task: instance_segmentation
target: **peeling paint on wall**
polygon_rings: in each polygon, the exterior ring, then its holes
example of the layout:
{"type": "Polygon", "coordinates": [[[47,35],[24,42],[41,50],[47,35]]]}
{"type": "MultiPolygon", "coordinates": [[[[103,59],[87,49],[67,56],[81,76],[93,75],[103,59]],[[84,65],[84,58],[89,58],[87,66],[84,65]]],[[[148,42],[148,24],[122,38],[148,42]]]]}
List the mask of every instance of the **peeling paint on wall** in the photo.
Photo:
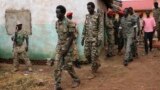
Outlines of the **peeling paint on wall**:
{"type": "MultiPolygon", "coordinates": [[[[29,56],[31,59],[38,60],[49,58],[54,58],[55,54],[55,50],[57,42],[57,34],[55,28],[55,23],[57,19],[56,16],[55,12],[56,6],[61,4],[62,5],[66,6],[67,11],[71,11],[74,13],[73,16],[73,20],[77,22],[78,23],[78,27],[80,34],[82,33],[84,18],[85,20],[85,14],[87,14],[87,3],[90,1],[94,2],[97,0],[22,0],[0,0],[0,9],[1,13],[0,14],[0,58],[8,59],[12,57],[12,45],[11,36],[8,35],[6,31],[5,24],[5,11],[8,9],[14,9],[16,10],[27,9],[31,11],[32,27],[32,35],[29,36],[29,56]]],[[[83,59],[83,47],[80,45],[81,35],[79,35],[78,40],[78,46],[80,54],[80,55],[83,59]]]]}

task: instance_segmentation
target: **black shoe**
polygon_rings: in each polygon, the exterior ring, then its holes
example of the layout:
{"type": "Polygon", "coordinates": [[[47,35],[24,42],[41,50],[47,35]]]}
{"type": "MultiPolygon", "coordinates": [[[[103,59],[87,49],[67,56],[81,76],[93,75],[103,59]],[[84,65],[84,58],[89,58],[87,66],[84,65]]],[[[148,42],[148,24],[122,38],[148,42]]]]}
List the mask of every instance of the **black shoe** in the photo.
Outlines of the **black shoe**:
{"type": "Polygon", "coordinates": [[[59,86],[56,86],[55,84],[55,89],[53,90],[61,90],[63,89],[59,86]]]}
{"type": "Polygon", "coordinates": [[[88,59],[88,64],[91,64],[92,60],[90,59],[88,59]]]}
{"type": "Polygon", "coordinates": [[[125,60],[123,64],[125,65],[123,66],[128,66],[128,61],[125,60]]]}
{"type": "Polygon", "coordinates": [[[110,54],[105,55],[108,57],[112,57],[112,55],[110,54]]]}
{"type": "Polygon", "coordinates": [[[138,53],[134,53],[136,54],[133,54],[133,57],[138,57],[138,53]]]}
{"type": "Polygon", "coordinates": [[[150,49],[150,52],[152,52],[152,49],[150,49]]]}
{"type": "Polygon", "coordinates": [[[81,67],[80,61],[78,60],[74,61],[73,60],[73,64],[75,67],[80,69],[81,67]]]}
{"type": "Polygon", "coordinates": [[[148,52],[145,52],[145,55],[148,55],[148,52]]]}
{"type": "Polygon", "coordinates": [[[134,59],[130,59],[129,62],[132,62],[133,60],[134,59]]]}

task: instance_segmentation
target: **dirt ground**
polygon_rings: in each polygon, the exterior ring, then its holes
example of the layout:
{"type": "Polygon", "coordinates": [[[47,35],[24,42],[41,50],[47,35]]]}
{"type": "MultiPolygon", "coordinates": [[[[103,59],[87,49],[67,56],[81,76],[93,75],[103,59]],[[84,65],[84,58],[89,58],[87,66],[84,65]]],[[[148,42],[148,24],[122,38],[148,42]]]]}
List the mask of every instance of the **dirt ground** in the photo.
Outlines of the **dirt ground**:
{"type": "MultiPolygon", "coordinates": [[[[92,80],[89,80],[86,78],[89,73],[90,67],[90,65],[83,65],[81,69],[76,69],[76,71],[79,76],[81,80],[81,84],[78,88],[72,89],[71,87],[72,81],[70,77],[66,71],[63,72],[62,81],[62,86],[64,90],[160,90],[160,53],[159,55],[160,50],[155,49],[148,55],[143,55],[143,51],[141,47],[139,54],[139,58],[130,63],[128,67],[124,67],[122,63],[123,61],[123,54],[122,56],[118,56],[118,55],[112,58],[106,58],[103,53],[100,58],[102,65],[100,69],[96,78],[92,80]]],[[[11,72],[11,71],[13,67],[11,64],[7,64],[1,63],[0,66],[0,90],[54,90],[53,69],[53,67],[42,65],[35,65],[33,66],[34,72],[31,73],[26,71],[24,65],[21,65],[21,70],[15,73],[11,72]]]]}

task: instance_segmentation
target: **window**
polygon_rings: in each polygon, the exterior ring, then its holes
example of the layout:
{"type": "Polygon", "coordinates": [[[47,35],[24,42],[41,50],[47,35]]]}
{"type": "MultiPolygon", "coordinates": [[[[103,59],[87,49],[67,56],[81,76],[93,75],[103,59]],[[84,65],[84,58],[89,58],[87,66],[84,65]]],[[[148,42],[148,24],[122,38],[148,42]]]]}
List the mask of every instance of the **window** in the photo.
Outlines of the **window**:
{"type": "Polygon", "coordinates": [[[19,21],[23,24],[22,29],[23,31],[29,35],[31,35],[31,12],[28,10],[6,10],[5,14],[6,24],[6,28],[7,32],[9,35],[13,35],[15,31],[16,27],[17,20],[18,21],[19,21]]]}

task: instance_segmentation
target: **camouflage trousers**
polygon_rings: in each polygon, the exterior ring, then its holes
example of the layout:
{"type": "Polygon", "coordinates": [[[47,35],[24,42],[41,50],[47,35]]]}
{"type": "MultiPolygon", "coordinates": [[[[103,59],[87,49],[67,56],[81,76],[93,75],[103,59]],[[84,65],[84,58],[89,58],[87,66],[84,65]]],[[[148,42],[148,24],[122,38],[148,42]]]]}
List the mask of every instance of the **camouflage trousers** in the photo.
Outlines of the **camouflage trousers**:
{"type": "Polygon", "coordinates": [[[125,55],[124,60],[128,61],[132,59],[133,59],[132,44],[133,46],[133,37],[131,36],[127,36],[127,38],[125,38],[125,55]]]}
{"type": "Polygon", "coordinates": [[[138,55],[137,48],[137,42],[134,38],[133,43],[131,47],[132,52],[134,57],[136,57],[138,55]]]}
{"type": "Polygon", "coordinates": [[[159,41],[160,39],[160,25],[158,21],[156,24],[157,37],[159,41]]]}
{"type": "Polygon", "coordinates": [[[157,35],[159,42],[160,40],[160,27],[157,31],[157,35]]]}
{"type": "Polygon", "coordinates": [[[98,58],[98,49],[97,42],[93,41],[95,42],[85,41],[84,52],[85,56],[88,61],[91,60],[91,66],[92,64],[91,69],[93,73],[96,72],[100,64],[100,62],[98,58]]]}
{"type": "Polygon", "coordinates": [[[19,66],[19,61],[20,59],[24,60],[27,67],[31,67],[31,65],[32,65],[30,60],[25,49],[25,46],[23,45],[21,46],[15,46],[13,49],[13,64],[15,68],[18,68],[19,66]]]}
{"type": "Polygon", "coordinates": [[[55,85],[60,86],[61,82],[62,71],[64,70],[68,70],[67,71],[72,78],[73,80],[73,81],[77,82],[75,81],[79,81],[79,77],[77,76],[72,64],[73,58],[72,56],[73,52],[71,51],[70,50],[64,58],[64,61],[61,55],[61,51],[63,50],[57,50],[56,52],[54,69],[54,73],[55,85]]]}
{"type": "Polygon", "coordinates": [[[114,55],[114,50],[115,52],[114,48],[115,49],[114,45],[115,46],[114,33],[114,31],[109,31],[108,34],[108,41],[107,39],[108,45],[108,50],[107,54],[110,55],[114,55]]]}
{"type": "Polygon", "coordinates": [[[74,57],[73,61],[78,60],[79,60],[79,58],[78,49],[77,44],[75,39],[73,42],[73,59],[74,57]]]}

